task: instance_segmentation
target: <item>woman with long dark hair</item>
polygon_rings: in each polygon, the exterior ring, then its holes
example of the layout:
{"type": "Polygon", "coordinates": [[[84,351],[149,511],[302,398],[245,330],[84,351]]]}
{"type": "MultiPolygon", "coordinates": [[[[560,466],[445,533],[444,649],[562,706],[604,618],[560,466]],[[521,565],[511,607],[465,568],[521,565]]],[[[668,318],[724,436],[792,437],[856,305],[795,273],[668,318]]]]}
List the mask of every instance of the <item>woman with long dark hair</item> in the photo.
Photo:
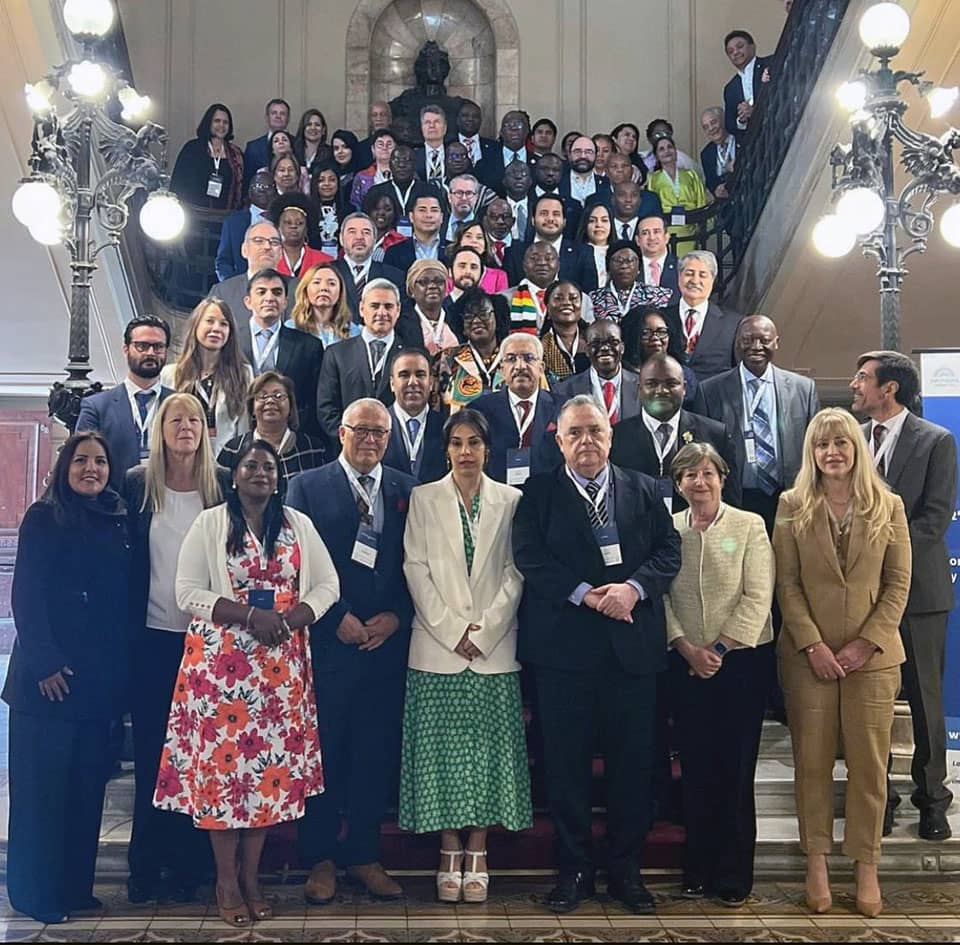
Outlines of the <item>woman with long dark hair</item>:
{"type": "Polygon", "coordinates": [[[338,236],[341,224],[350,211],[341,187],[336,163],[331,159],[318,163],[312,173],[308,194],[312,201],[317,214],[317,247],[327,254],[335,257],[339,251],[338,236]]]}
{"type": "MultiPolygon", "coordinates": [[[[294,140],[294,151],[304,172],[304,183],[309,184],[309,180],[316,172],[320,164],[331,157],[331,150],[327,143],[327,124],[322,112],[315,108],[308,108],[301,117],[294,140]]],[[[306,187],[303,192],[309,192],[306,187]]]]}
{"type": "Polygon", "coordinates": [[[331,137],[331,159],[334,164],[340,184],[340,189],[343,202],[349,206],[349,197],[352,186],[354,175],[359,168],[356,158],[359,142],[358,138],[353,132],[343,129],[338,129],[331,137]]]}
{"type": "Polygon", "coordinates": [[[238,208],[243,200],[243,154],[233,142],[234,130],[232,115],[228,107],[220,103],[214,103],[207,108],[196,129],[196,138],[185,143],[177,157],[171,177],[171,190],[186,202],[195,206],[226,211],[238,208]]]}

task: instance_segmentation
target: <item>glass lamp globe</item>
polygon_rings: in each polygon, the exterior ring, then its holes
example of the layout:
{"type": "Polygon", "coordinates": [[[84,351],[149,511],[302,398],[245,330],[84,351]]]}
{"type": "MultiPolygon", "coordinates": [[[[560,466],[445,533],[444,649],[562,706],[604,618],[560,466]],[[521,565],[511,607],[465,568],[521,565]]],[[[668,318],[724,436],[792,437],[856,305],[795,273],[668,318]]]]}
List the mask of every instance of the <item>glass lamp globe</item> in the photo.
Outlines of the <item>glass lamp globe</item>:
{"type": "Polygon", "coordinates": [[[62,242],[63,236],[62,228],[59,219],[55,217],[53,219],[41,221],[36,224],[32,225],[28,228],[33,239],[39,243],[49,246],[56,245],[62,242]]]}
{"type": "Polygon", "coordinates": [[[946,210],[941,216],[940,225],[941,234],[946,242],[952,246],[960,249],[960,203],[955,203],[946,210]]]}
{"type": "Polygon", "coordinates": [[[102,37],[110,30],[114,20],[115,12],[111,0],[66,0],[63,11],[64,20],[71,33],[76,36],[83,35],[102,37]]]}
{"type": "Polygon", "coordinates": [[[862,109],[866,101],[867,91],[865,83],[859,80],[855,80],[844,83],[837,89],[836,96],[838,102],[842,108],[851,113],[855,113],[862,109]]]}
{"type": "Polygon", "coordinates": [[[107,81],[106,72],[100,64],[89,60],[84,60],[73,65],[68,75],[68,80],[75,93],[84,98],[95,99],[101,96],[105,89],[107,81]]]}
{"type": "Polygon", "coordinates": [[[874,231],[883,223],[885,212],[884,201],[876,191],[866,187],[857,187],[848,190],[841,196],[836,205],[836,213],[857,235],[865,235],[874,231]]]}
{"type": "Polygon", "coordinates": [[[936,118],[942,117],[950,111],[956,102],[960,94],[960,90],[957,86],[949,87],[938,87],[933,88],[927,95],[931,117],[936,118]]]}
{"type": "Polygon", "coordinates": [[[910,26],[909,14],[896,2],[879,2],[868,8],[863,14],[859,23],[859,35],[865,46],[875,55],[891,56],[898,52],[909,34],[910,26]]]}
{"type": "Polygon", "coordinates": [[[44,180],[27,180],[18,187],[12,198],[12,210],[17,220],[25,226],[41,225],[48,221],[56,219],[61,209],[61,200],[55,188],[44,180]]]}
{"type": "Polygon", "coordinates": [[[29,108],[34,112],[38,114],[44,114],[51,109],[54,92],[53,88],[47,80],[44,79],[34,84],[29,84],[25,85],[25,94],[29,108]]]}
{"type": "Polygon", "coordinates": [[[133,122],[142,119],[150,106],[150,97],[142,96],[132,87],[125,85],[119,89],[117,95],[122,107],[121,117],[127,121],[133,122]]]}
{"type": "Polygon", "coordinates": [[[153,240],[162,242],[174,239],[183,231],[186,220],[183,208],[176,196],[165,190],[152,193],[140,211],[140,224],[145,234],[153,240]]]}
{"type": "Polygon", "coordinates": [[[822,255],[828,258],[838,258],[847,254],[854,246],[856,242],[856,233],[843,218],[835,214],[830,214],[823,217],[814,227],[812,237],[815,248],[822,255]]]}

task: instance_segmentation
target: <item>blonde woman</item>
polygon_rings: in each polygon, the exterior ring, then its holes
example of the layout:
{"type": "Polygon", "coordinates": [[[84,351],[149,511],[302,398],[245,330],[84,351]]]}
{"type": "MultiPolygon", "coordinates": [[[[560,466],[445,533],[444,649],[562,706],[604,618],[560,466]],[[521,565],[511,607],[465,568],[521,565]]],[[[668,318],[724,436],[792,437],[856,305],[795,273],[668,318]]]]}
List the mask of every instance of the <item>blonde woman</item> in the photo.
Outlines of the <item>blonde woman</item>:
{"type": "Polygon", "coordinates": [[[193,310],[185,328],[183,348],[176,362],[164,367],[160,376],[161,384],[177,391],[193,394],[203,403],[205,410],[205,426],[211,440],[212,453],[214,457],[227,441],[248,429],[245,408],[246,391],[255,374],[240,350],[234,316],[226,302],[215,298],[202,300],[193,310]]]}
{"type": "Polygon", "coordinates": [[[320,263],[307,269],[297,284],[293,309],[286,325],[319,338],[325,348],[342,340],[360,334],[362,326],[353,321],[342,276],[333,263],[320,263]]]}
{"type": "Polygon", "coordinates": [[[905,654],[898,628],[906,603],[911,579],[911,546],[902,499],[889,491],[872,464],[865,439],[851,414],[831,407],[816,414],[806,431],[801,468],[794,488],[781,495],[773,537],[777,575],[777,594],[784,619],[777,650],[796,767],[795,784],[801,846],[807,856],[806,899],[812,912],[826,912],[832,903],[826,859],[833,846],[833,763],[842,741],[847,769],[843,853],[855,861],[856,906],[864,916],[877,916],[883,907],[877,873],[886,790],[886,769],[895,701],[905,654]]]}
{"type": "Polygon", "coordinates": [[[182,901],[190,899],[199,880],[196,871],[204,862],[205,844],[188,820],[155,809],[152,800],[165,735],[171,695],[180,664],[189,615],[180,610],[175,601],[175,570],[184,536],[200,512],[222,502],[230,483],[229,473],[215,466],[203,403],[188,392],[171,394],[160,405],[151,429],[150,456],[146,464],[127,471],[125,482],[129,532],[133,555],[131,594],[133,668],[132,711],[135,760],[135,801],[129,859],[128,897],[134,904],[167,895],[182,901]]]}

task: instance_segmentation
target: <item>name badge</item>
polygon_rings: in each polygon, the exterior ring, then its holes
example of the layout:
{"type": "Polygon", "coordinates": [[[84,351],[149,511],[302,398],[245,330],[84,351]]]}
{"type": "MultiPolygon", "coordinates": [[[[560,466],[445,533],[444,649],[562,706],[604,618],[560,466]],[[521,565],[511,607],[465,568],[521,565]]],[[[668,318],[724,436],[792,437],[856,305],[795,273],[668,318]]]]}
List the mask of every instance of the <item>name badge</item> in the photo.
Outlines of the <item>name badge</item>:
{"type": "Polygon", "coordinates": [[[508,449],[506,454],[507,484],[514,486],[522,486],[530,476],[530,451],[528,447],[524,449],[508,449]]]}
{"type": "Polygon", "coordinates": [[[604,562],[605,566],[615,566],[623,563],[621,548],[616,524],[612,522],[594,531],[604,562]]]}
{"type": "Polygon", "coordinates": [[[323,241],[321,244],[321,248],[322,252],[336,259],[339,253],[339,244],[335,241],[323,241]]]}
{"type": "Polygon", "coordinates": [[[671,212],[671,225],[676,226],[682,226],[686,224],[686,216],[684,212],[671,212]]]}
{"type": "Polygon", "coordinates": [[[669,477],[657,477],[656,482],[657,495],[662,499],[669,514],[672,514],[672,505],[674,493],[673,488],[673,483],[669,477]]]}
{"type": "Polygon", "coordinates": [[[746,462],[749,464],[756,464],[757,460],[755,439],[753,431],[748,431],[744,433],[744,442],[746,458],[746,462]]]}
{"type": "Polygon", "coordinates": [[[378,553],[379,533],[369,526],[361,524],[356,537],[351,558],[354,562],[371,569],[375,568],[378,553]]]}
{"type": "Polygon", "coordinates": [[[248,600],[249,606],[266,610],[273,610],[275,602],[275,591],[272,589],[251,589],[248,593],[248,600]]]}
{"type": "Polygon", "coordinates": [[[222,178],[217,174],[211,174],[208,180],[206,195],[213,198],[219,198],[222,192],[223,184],[222,178]]]}
{"type": "Polygon", "coordinates": [[[411,238],[413,235],[413,230],[411,222],[405,217],[397,221],[396,228],[398,233],[405,238],[411,238]]]}

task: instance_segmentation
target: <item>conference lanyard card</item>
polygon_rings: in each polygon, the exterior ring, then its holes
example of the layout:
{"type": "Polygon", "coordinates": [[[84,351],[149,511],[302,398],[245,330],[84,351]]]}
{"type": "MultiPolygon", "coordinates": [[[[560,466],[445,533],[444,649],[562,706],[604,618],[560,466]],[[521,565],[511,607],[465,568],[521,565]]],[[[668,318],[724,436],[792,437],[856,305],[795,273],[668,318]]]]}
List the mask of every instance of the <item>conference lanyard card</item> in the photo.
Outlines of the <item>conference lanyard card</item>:
{"type": "Polygon", "coordinates": [[[223,185],[223,180],[218,174],[214,173],[208,179],[206,194],[207,196],[215,199],[221,197],[223,185]]]}
{"type": "Polygon", "coordinates": [[[506,456],[507,485],[522,486],[530,476],[530,448],[521,448],[519,449],[508,449],[506,456]]]}
{"type": "Polygon", "coordinates": [[[668,512],[672,515],[673,489],[673,484],[670,478],[665,476],[656,477],[656,484],[657,494],[663,501],[668,512]]]}
{"type": "Polygon", "coordinates": [[[371,569],[375,568],[378,553],[379,539],[379,533],[369,526],[361,523],[358,530],[351,557],[354,562],[371,569]]]}
{"type": "Polygon", "coordinates": [[[753,431],[748,431],[744,433],[744,442],[746,458],[746,463],[755,465],[757,461],[755,437],[753,431]]]}
{"type": "Polygon", "coordinates": [[[410,220],[406,217],[402,217],[397,221],[396,226],[397,231],[403,238],[412,238],[413,234],[413,229],[410,220]]]}
{"type": "Polygon", "coordinates": [[[601,552],[605,566],[615,566],[623,563],[621,548],[616,524],[612,522],[593,530],[601,552]]]}
{"type": "Polygon", "coordinates": [[[273,610],[275,605],[275,592],[273,588],[267,589],[251,589],[248,593],[248,601],[250,606],[258,609],[273,610]]]}
{"type": "Polygon", "coordinates": [[[679,212],[673,211],[671,214],[671,226],[682,226],[686,224],[686,216],[685,212],[679,212]]]}

